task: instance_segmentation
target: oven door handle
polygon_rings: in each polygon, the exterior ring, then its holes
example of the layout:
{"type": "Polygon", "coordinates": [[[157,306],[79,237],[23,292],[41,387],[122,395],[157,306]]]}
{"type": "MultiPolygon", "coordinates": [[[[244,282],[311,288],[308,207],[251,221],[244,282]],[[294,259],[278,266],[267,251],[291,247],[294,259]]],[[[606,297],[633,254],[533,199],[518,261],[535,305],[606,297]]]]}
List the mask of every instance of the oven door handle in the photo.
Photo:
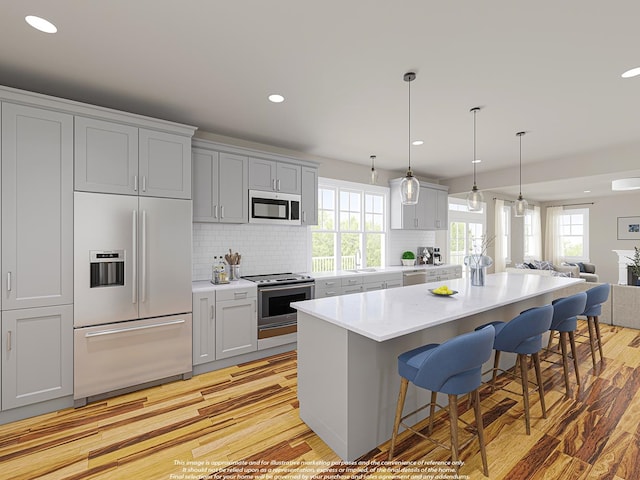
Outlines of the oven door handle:
{"type": "Polygon", "coordinates": [[[268,292],[290,290],[294,289],[299,288],[313,287],[314,286],[313,282],[309,283],[303,283],[291,284],[283,286],[260,287],[259,291],[270,291],[268,292]]]}

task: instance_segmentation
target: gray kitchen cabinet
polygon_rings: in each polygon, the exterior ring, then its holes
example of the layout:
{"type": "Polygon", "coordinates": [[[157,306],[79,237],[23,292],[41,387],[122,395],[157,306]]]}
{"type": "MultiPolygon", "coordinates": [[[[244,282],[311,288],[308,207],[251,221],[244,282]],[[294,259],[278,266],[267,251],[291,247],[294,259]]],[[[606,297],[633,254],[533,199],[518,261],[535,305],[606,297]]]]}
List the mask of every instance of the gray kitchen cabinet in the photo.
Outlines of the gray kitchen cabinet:
{"type": "Polygon", "coordinates": [[[402,272],[392,273],[384,273],[364,276],[363,281],[363,287],[364,291],[372,291],[399,287],[403,286],[402,277],[402,272]]]}
{"type": "Polygon", "coordinates": [[[275,191],[284,193],[301,194],[302,188],[301,184],[302,180],[301,175],[302,168],[301,165],[257,158],[249,158],[249,189],[268,191],[275,191]]]}
{"type": "Polygon", "coordinates": [[[312,225],[317,225],[318,221],[317,211],[318,199],[318,168],[302,167],[301,174],[302,181],[301,200],[301,223],[303,226],[312,225]]]}
{"type": "Polygon", "coordinates": [[[187,199],[191,198],[191,140],[189,136],[167,133],[99,119],[75,116],[75,189],[79,191],[150,196],[187,199]]]}
{"type": "Polygon", "coordinates": [[[140,128],[139,133],[139,167],[138,172],[140,180],[139,194],[145,196],[191,199],[191,138],[186,136],[150,130],[140,128]]]}
{"type": "Polygon", "coordinates": [[[215,325],[216,360],[231,357],[242,354],[257,351],[257,291],[255,287],[248,288],[224,289],[216,292],[215,325]]]}
{"type": "Polygon", "coordinates": [[[138,127],[85,117],[75,116],[75,189],[81,191],[124,194],[135,194],[137,190],[138,162],[139,149],[138,144],[138,127]]]}
{"type": "Polygon", "coordinates": [[[2,106],[2,242],[2,310],[55,305],[72,304],[73,300],[73,116],[59,112],[4,102],[2,106]]]}
{"type": "Polygon", "coordinates": [[[2,411],[73,394],[73,305],[31,308],[2,312],[2,411]]]}
{"type": "Polygon", "coordinates": [[[200,293],[193,293],[193,311],[192,316],[193,324],[193,366],[209,362],[215,360],[215,291],[209,291],[200,293]]]}
{"type": "Polygon", "coordinates": [[[247,223],[248,207],[247,167],[248,159],[244,156],[202,148],[194,147],[192,151],[193,195],[193,222],[247,223]]]}
{"type": "Polygon", "coordinates": [[[400,185],[401,179],[395,179],[390,181],[391,218],[391,229],[418,230],[448,230],[448,188],[440,185],[430,184],[421,182],[418,203],[415,205],[404,205],[401,203],[400,190],[400,185]]]}

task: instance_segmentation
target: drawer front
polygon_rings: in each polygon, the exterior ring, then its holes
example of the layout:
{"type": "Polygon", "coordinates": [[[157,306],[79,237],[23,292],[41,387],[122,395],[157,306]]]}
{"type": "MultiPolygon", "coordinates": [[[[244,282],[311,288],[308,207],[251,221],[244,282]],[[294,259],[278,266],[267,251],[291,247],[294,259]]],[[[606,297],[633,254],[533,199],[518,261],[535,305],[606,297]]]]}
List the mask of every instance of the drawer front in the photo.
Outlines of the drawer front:
{"type": "Polygon", "coordinates": [[[74,400],[112,391],[192,371],[192,314],[163,317],[83,328],[79,328],[74,331],[74,400]]]}
{"type": "Polygon", "coordinates": [[[316,278],[315,282],[315,286],[316,290],[323,289],[335,289],[340,286],[341,286],[341,280],[337,278],[333,278],[331,279],[317,280],[316,278]]]}
{"type": "Polygon", "coordinates": [[[362,285],[363,281],[363,276],[357,276],[349,277],[345,277],[341,279],[341,285],[344,287],[348,287],[356,285],[362,285]]]}
{"type": "Polygon", "coordinates": [[[249,298],[257,298],[257,287],[242,287],[244,288],[230,289],[221,289],[216,291],[216,301],[242,300],[249,298]]]}
{"type": "Polygon", "coordinates": [[[339,285],[330,286],[325,288],[318,288],[316,284],[315,294],[315,298],[323,298],[337,296],[342,294],[342,287],[339,285]]]}

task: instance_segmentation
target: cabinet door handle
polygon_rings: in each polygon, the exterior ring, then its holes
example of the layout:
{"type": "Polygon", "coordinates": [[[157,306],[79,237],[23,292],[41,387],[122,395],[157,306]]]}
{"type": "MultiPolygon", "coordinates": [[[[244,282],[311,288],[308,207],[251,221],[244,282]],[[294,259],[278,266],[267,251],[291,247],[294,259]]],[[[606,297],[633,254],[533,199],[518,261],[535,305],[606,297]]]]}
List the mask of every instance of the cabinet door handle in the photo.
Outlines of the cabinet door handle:
{"type": "Polygon", "coordinates": [[[213,319],[214,319],[214,311],[215,313],[214,307],[215,306],[211,305],[210,310],[210,318],[213,319]]]}
{"type": "Polygon", "coordinates": [[[218,205],[214,205],[214,218],[218,219],[218,205]]]}
{"type": "Polygon", "coordinates": [[[306,219],[306,211],[303,211],[302,218],[302,220],[305,224],[307,220],[306,219]]]}
{"type": "Polygon", "coordinates": [[[224,219],[225,215],[224,210],[224,206],[221,206],[221,217],[219,218],[224,219]]]}
{"type": "Polygon", "coordinates": [[[238,299],[243,298],[247,298],[248,292],[244,291],[245,292],[234,292],[234,298],[238,299]]]}
{"type": "Polygon", "coordinates": [[[275,192],[276,188],[276,180],[274,179],[272,179],[272,190],[274,190],[275,192]]]}
{"type": "Polygon", "coordinates": [[[281,189],[281,181],[279,178],[277,181],[277,190],[280,191],[281,189]]]}
{"type": "Polygon", "coordinates": [[[132,282],[132,303],[135,304],[137,303],[137,210],[133,210],[132,215],[132,282]]]}
{"type": "Polygon", "coordinates": [[[11,282],[11,271],[7,272],[7,291],[11,291],[12,287],[11,282]]]}
{"type": "Polygon", "coordinates": [[[134,175],[134,191],[138,192],[138,176],[136,175],[134,175]]]}
{"type": "Polygon", "coordinates": [[[146,192],[146,175],[142,177],[142,191],[145,192],[146,192]]]}
{"type": "Polygon", "coordinates": [[[7,332],[7,352],[11,351],[12,347],[12,331],[10,330],[8,331],[7,332]]]}

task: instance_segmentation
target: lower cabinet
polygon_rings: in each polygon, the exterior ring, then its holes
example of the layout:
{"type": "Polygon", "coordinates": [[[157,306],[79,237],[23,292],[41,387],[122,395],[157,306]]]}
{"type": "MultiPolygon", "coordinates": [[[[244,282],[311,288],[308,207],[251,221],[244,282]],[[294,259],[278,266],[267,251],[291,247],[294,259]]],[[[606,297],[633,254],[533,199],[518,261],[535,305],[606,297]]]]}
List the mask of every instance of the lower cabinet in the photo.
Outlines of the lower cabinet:
{"type": "Polygon", "coordinates": [[[2,311],[2,377],[1,408],[6,410],[73,394],[73,305],[63,305],[6,311],[2,311]]]}
{"type": "Polygon", "coordinates": [[[216,360],[256,351],[257,347],[257,292],[255,288],[245,288],[234,290],[223,290],[216,293],[215,318],[215,342],[216,360]]]}
{"type": "Polygon", "coordinates": [[[211,290],[193,293],[193,366],[198,365],[250,352],[257,351],[257,289],[253,287],[225,287],[218,290],[211,290]]]}
{"type": "Polygon", "coordinates": [[[209,362],[215,360],[215,292],[213,291],[198,293],[193,293],[192,299],[193,303],[193,366],[209,362]]]}

